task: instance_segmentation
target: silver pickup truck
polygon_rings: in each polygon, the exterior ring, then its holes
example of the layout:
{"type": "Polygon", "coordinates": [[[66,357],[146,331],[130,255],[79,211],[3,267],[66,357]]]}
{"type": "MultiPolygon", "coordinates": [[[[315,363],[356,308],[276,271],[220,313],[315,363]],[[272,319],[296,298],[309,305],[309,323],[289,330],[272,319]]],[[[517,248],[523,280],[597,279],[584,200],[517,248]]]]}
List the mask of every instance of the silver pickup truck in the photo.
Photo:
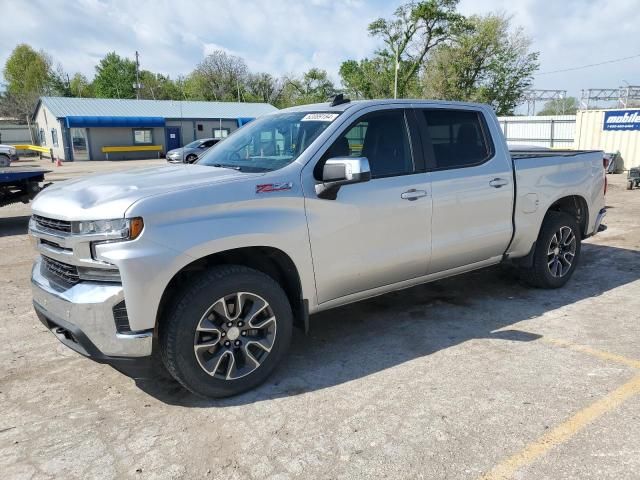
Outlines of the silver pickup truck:
{"type": "Polygon", "coordinates": [[[158,357],[171,375],[192,392],[213,398],[239,393],[263,382],[287,352],[294,325],[306,330],[310,314],[392,291],[508,261],[520,267],[524,280],[539,288],[561,288],[573,274],[580,257],[581,240],[598,232],[604,215],[605,174],[602,151],[509,151],[490,106],[449,102],[385,100],[351,102],[338,96],[333,102],[286,109],[257,119],[209,150],[195,165],[171,165],[90,177],[53,185],[35,198],[29,229],[40,253],[32,269],[33,301],[39,318],[65,345],[100,362],[142,361],[158,357]]]}

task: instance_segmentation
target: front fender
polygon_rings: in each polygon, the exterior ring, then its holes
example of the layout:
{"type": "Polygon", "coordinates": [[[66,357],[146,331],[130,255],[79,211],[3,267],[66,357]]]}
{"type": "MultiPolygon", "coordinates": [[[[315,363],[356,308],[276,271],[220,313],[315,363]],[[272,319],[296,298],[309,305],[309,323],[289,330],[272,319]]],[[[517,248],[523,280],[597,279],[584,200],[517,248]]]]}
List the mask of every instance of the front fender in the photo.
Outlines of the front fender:
{"type": "Polygon", "coordinates": [[[145,224],[143,232],[136,241],[98,245],[95,253],[102,259],[118,266],[120,270],[129,318],[132,330],[142,330],[154,327],[161,298],[171,279],[186,266],[199,259],[229,250],[246,247],[271,247],[279,249],[289,256],[298,269],[303,295],[312,304],[316,303],[315,285],[303,198],[290,191],[263,197],[229,203],[219,203],[204,205],[192,201],[174,202],[183,208],[158,208],[159,198],[139,202],[127,212],[127,216],[143,216],[145,224]]]}

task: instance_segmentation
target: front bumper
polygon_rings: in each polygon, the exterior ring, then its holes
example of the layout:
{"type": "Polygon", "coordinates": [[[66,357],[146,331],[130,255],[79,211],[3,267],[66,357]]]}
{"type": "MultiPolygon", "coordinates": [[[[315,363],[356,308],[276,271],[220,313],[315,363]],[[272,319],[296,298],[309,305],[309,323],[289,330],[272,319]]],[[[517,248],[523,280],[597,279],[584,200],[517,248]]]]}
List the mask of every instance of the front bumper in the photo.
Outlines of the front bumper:
{"type": "Polygon", "coordinates": [[[65,345],[83,355],[105,362],[119,359],[149,357],[152,352],[153,330],[137,332],[118,333],[112,309],[124,299],[122,285],[114,283],[92,282],[84,281],[69,287],[63,287],[51,281],[41,273],[41,258],[37,259],[32,270],[32,288],[34,308],[41,322],[65,345]]]}

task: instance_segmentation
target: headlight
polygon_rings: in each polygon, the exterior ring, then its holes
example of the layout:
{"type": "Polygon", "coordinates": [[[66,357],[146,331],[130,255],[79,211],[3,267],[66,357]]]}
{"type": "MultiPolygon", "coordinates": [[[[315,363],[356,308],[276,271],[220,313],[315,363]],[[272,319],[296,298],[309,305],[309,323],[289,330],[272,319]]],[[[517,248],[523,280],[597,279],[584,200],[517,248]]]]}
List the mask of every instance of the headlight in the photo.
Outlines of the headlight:
{"type": "Polygon", "coordinates": [[[72,222],[71,229],[73,234],[78,235],[82,235],[103,236],[105,240],[115,240],[119,239],[128,240],[132,240],[138,237],[144,228],[143,218],[137,217],[136,218],[126,219],[122,218],[118,219],[106,220],[78,221],[72,222]]]}

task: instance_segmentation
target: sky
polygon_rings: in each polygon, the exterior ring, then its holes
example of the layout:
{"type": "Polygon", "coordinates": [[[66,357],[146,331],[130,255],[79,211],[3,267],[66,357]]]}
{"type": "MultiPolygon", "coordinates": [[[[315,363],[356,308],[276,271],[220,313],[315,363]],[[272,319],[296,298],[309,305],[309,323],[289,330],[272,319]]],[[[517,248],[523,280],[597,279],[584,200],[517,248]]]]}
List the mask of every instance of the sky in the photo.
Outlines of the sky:
{"type": "MultiPolygon", "coordinates": [[[[4,64],[17,43],[27,43],[37,49],[43,49],[70,74],[79,71],[91,78],[97,62],[110,50],[131,58],[138,49],[142,68],[174,77],[189,73],[206,54],[218,48],[243,57],[251,71],[265,71],[276,75],[300,73],[314,67],[325,69],[335,81],[339,81],[338,70],[342,60],[368,57],[380,44],[367,34],[367,24],[379,17],[389,17],[401,2],[378,0],[178,0],[140,0],[134,1],[112,0],[0,0],[3,33],[0,45],[0,66],[4,64]]],[[[532,40],[532,48],[540,52],[540,68],[533,88],[567,90],[569,95],[579,96],[582,88],[601,88],[640,84],[640,58],[567,72],[551,73],[556,71],[640,54],[637,31],[640,18],[640,0],[461,0],[460,11],[466,15],[502,12],[512,16],[514,25],[520,25],[532,40]]]]}

